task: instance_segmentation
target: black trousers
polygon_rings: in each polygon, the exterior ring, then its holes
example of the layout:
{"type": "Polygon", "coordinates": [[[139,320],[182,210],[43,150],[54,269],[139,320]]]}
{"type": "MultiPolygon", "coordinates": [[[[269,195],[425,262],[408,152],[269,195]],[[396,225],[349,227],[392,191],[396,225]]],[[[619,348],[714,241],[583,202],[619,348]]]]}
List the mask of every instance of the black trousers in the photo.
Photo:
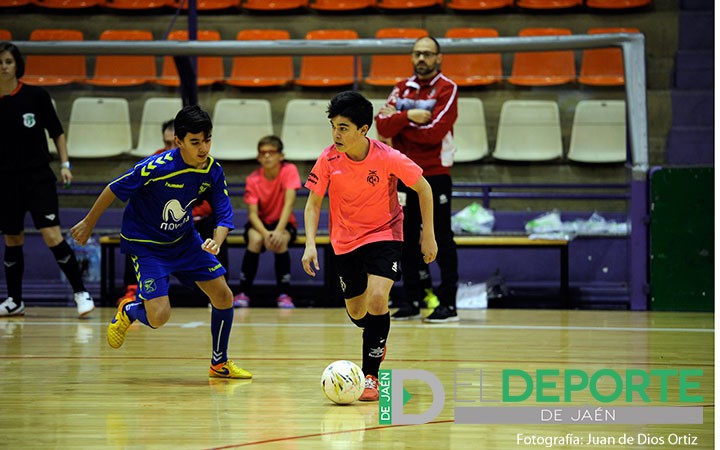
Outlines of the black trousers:
{"type": "MultiPolygon", "coordinates": [[[[438,246],[438,253],[436,261],[441,273],[441,282],[436,292],[441,305],[455,308],[458,283],[458,259],[456,245],[454,241],[454,234],[451,228],[451,218],[452,180],[449,175],[438,175],[426,177],[433,191],[433,204],[435,236],[438,246]]],[[[404,304],[409,305],[423,298],[424,294],[420,280],[419,271],[421,267],[422,257],[420,246],[420,240],[422,223],[418,197],[416,192],[398,182],[398,191],[406,193],[406,203],[403,208],[404,214],[403,230],[404,234],[404,242],[402,260],[403,283],[405,292],[404,304]]]]}

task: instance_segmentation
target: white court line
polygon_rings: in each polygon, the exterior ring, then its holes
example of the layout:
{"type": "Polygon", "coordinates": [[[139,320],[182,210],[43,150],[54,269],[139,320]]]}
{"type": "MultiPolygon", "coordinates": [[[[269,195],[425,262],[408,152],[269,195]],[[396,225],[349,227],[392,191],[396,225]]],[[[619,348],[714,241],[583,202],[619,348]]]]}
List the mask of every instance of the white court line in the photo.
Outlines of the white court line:
{"type": "MultiPolygon", "coordinates": [[[[574,326],[545,326],[523,325],[499,325],[465,324],[461,322],[448,324],[392,324],[392,328],[421,328],[426,330],[436,328],[468,329],[523,330],[552,331],[599,331],[616,332],[620,331],[637,332],[664,332],[687,333],[714,333],[714,329],[704,328],[664,328],[616,327],[574,326]]],[[[351,323],[343,324],[311,323],[239,323],[235,322],[234,327],[284,328],[336,328],[355,327],[351,323]]],[[[45,322],[24,321],[11,323],[23,326],[61,326],[74,325],[71,322],[45,322]]],[[[167,323],[164,327],[194,328],[202,326],[209,326],[209,322],[202,322],[195,321],[182,323],[167,323]]],[[[107,326],[107,322],[87,321],[78,321],[75,325],[107,326]]],[[[2,329],[2,322],[0,322],[0,329],[2,329]]]]}

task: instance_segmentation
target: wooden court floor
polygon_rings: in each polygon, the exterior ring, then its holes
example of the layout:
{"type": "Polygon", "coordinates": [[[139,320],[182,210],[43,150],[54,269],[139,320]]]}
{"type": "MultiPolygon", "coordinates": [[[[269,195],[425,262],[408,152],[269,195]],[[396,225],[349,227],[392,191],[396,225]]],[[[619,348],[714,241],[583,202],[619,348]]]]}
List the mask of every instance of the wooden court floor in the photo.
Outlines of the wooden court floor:
{"type": "MultiPolygon", "coordinates": [[[[338,407],[325,400],[318,382],[324,366],[337,359],[350,359],[360,363],[360,331],[351,324],[342,309],[237,309],[229,356],[255,376],[251,381],[210,380],[207,376],[210,348],[209,311],[205,308],[175,308],[170,322],[159,330],[133,325],[123,348],[113,351],[105,341],[106,326],[115,309],[101,308],[87,320],[77,320],[71,308],[29,307],[25,317],[0,319],[0,449],[206,449],[211,448],[300,449],[488,449],[595,448],[710,449],[714,447],[714,314],[607,311],[512,310],[499,309],[462,311],[458,324],[426,325],[417,321],[392,323],[384,369],[420,369],[431,372],[441,381],[446,395],[442,412],[428,423],[412,425],[379,425],[378,403],[357,403],[338,407]],[[501,373],[508,368],[535,374],[537,370],[583,370],[590,374],[600,370],[701,370],[689,392],[704,399],[691,405],[702,407],[703,424],[686,425],[622,425],[603,420],[592,424],[555,423],[509,424],[454,423],[457,405],[483,406],[472,390],[481,386],[483,400],[501,398],[501,373]],[[482,379],[457,386],[459,377],[482,372],[482,379]],[[621,436],[635,437],[634,445],[619,443],[621,436]]],[[[434,395],[419,380],[405,385],[412,396],[403,412],[418,415],[430,407],[434,395]]],[[[653,402],[641,406],[690,406],[679,401],[679,381],[671,377],[668,382],[668,402],[658,400],[662,388],[656,379],[646,388],[653,402]]],[[[556,403],[550,406],[600,406],[587,390],[577,394],[570,403],[556,403]]],[[[532,396],[522,406],[544,405],[532,396]]],[[[602,405],[606,409],[629,404],[618,401],[602,405]]],[[[613,386],[597,385],[606,395],[613,386]]],[[[543,391],[559,393],[560,388],[543,391]]]]}

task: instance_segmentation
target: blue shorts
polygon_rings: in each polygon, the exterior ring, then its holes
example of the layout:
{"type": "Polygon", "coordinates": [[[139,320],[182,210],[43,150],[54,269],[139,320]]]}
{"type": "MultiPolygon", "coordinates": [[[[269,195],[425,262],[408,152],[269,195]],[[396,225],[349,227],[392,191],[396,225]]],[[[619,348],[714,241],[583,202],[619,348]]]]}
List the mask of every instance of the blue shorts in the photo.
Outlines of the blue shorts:
{"type": "Polygon", "coordinates": [[[172,274],[182,283],[190,287],[195,287],[197,281],[208,281],[225,275],[226,270],[214,255],[202,250],[201,246],[203,242],[197,233],[192,233],[192,238],[183,240],[161,252],[150,255],[142,256],[131,255],[138,282],[138,289],[137,294],[143,301],[168,295],[170,282],[168,277],[172,274]]]}

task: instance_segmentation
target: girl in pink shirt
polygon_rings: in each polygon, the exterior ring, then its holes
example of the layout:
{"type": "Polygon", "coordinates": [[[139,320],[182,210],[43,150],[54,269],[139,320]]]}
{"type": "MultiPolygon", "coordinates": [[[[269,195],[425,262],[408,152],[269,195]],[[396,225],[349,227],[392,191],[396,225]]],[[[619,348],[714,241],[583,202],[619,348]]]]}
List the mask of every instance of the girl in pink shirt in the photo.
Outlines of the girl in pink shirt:
{"type": "Polygon", "coordinates": [[[234,307],[248,307],[250,302],[248,295],[257,273],[260,253],[266,248],[275,254],[276,281],[278,288],[277,306],[281,308],[294,308],[294,304],[289,292],[290,284],[290,259],[287,245],[296,238],[297,223],[292,211],[296,197],[296,191],[301,187],[298,169],[294,164],[284,161],[283,144],[279,137],[271,135],[261,138],[258,144],[258,160],[261,166],[247,177],[244,200],[248,207],[248,222],[245,227],[244,235],[247,245],[241,268],[241,282],[238,294],[234,296],[234,307]]]}
{"type": "Polygon", "coordinates": [[[328,107],[328,115],[332,128],[333,145],[325,149],[316,162],[305,184],[310,191],[305,210],[306,247],[302,259],[303,269],[313,277],[319,269],[315,240],[323,197],[328,191],[330,207],[330,239],[335,253],[340,284],[351,321],[363,330],[363,372],[366,376],[364,392],[360,396],[360,401],[377,401],[379,397],[377,375],[386,351],[386,342],[390,326],[388,303],[390,290],[395,280],[399,278],[399,262],[401,258],[403,237],[402,229],[403,213],[398,201],[397,186],[398,179],[418,193],[423,227],[421,247],[425,262],[431,263],[438,253],[434,235],[432,190],[422,174],[422,169],[404,155],[379,141],[368,139],[366,135],[373,121],[372,104],[356,91],[345,91],[332,98],[328,107]]]}

